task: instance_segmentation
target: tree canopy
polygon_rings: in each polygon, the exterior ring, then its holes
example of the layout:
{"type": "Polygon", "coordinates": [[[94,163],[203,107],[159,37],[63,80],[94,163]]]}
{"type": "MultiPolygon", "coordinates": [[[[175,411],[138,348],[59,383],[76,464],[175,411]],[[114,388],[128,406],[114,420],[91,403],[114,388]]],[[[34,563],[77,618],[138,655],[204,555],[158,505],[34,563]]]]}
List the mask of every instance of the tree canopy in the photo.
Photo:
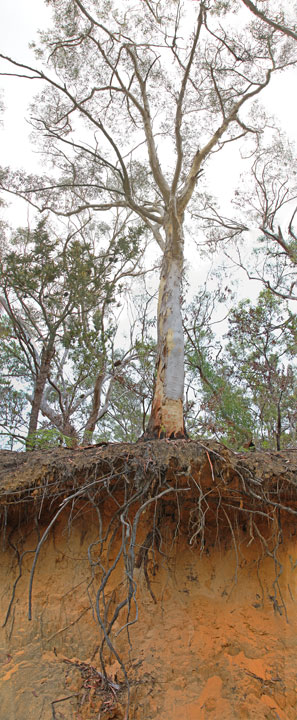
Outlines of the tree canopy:
{"type": "MultiPolygon", "coordinates": [[[[117,330],[116,309],[127,282],[141,273],[141,262],[139,256],[139,242],[143,231],[141,227],[127,227],[118,218],[112,229],[106,225],[81,227],[76,231],[59,237],[45,220],[40,221],[33,231],[19,229],[12,237],[10,250],[4,254],[0,271],[1,303],[2,310],[1,333],[5,343],[2,349],[2,366],[8,370],[4,385],[7,397],[5,407],[12,403],[11,416],[17,413],[12,401],[23,407],[26,397],[30,406],[27,439],[29,448],[36,443],[38,423],[41,414],[67,441],[78,441],[79,434],[86,442],[91,440],[97,422],[106,413],[113,383],[134,355],[132,345],[126,353],[114,349],[114,338],[117,330]],[[12,379],[23,383],[23,390],[17,394],[12,379]]],[[[19,426],[25,430],[26,422],[19,419],[19,426]]]]}

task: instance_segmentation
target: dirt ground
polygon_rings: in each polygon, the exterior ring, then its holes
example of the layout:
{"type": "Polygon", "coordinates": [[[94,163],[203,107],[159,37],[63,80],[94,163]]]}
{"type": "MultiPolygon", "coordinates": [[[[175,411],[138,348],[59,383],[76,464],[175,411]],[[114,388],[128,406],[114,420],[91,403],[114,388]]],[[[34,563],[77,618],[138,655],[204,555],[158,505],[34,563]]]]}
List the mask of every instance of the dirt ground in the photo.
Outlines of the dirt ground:
{"type": "Polygon", "coordinates": [[[159,441],[138,446],[104,446],[82,450],[24,454],[0,453],[1,504],[2,512],[0,671],[1,718],[8,720],[94,720],[126,720],[128,703],[127,678],[129,683],[129,720],[225,720],[251,718],[271,720],[296,720],[297,694],[297,550],[295,513],[297,452],[234,454],[218,445],[159,441]],[[39,550],[32,582],[32,619],[28,621],[30,575],[37,546],[39,550]],[[100,656],[103,631],[97,615],[110,630],[100,656]],[[132,544],[134,526],[137,534],[132,544]]]}

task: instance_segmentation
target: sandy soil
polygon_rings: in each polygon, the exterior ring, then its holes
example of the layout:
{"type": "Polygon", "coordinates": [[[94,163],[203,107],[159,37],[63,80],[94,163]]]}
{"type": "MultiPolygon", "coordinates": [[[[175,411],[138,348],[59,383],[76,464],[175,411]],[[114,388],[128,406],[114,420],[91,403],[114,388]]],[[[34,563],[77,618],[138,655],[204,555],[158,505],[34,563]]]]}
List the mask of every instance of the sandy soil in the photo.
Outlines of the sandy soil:
{"type": "Polygon", "coordinates": [[[135,501],[130,513],[121,517],[124,490],[117,477],[125,472],[125,492],[129,498],[132,481],[139,488],[139,467],[144,478],[152,470],[152,446],[132,452],[131,448],[96,448],[84,453],[65,451],[26,456],[2,455],[2,549],[0,565],[1,610],[0,653],[0,718],[4,720],[125,720],[127,716],[127,694],[123,666],[130,682],[129,720],[245,720],[297,720],[297,690],[297,552],[295,514],[259,502],[242,489],[242,479],[261,482],[273,504],[282,493],[282,501],[295,506],[295,458],[291,453],[234,457],[213,446],[195,453],[193,446],[162,443],[154,452],[154,470],[137,529],[133,589],[129,618],[126,605],[119,610],[120,602],[127,597],[127,564],[125,572],[123,547],[127,549],[139,504],[135,501]],[[113,485],[100,485],[100,494],[89,496],[85,493],[68,502],[72,492],[94,477],[94,467],[105,473],[119,471],[113,485]],[[96,598],[106,623],[117,614],[109,636],[114,652],[105,645],[103,655],[108,681],[104,681],[99,653],[102,636],[96,610],[96,598]],[[32,620],[28,621],[28,594],[30,574],[36,547],[53,518],[57,517],[40,549],[32,587],[32,620]],[[154,501],[155,476],[159,477],[158,491],[170,490],[162,506],[154,501]],[[105,590],[98,595],[104,574],[107,578],[105,590]],[[182,501],[190,475],[193,483],[182,501]],[[176,483],[182,494],[170,492],[176,483]]]}
{"type": "MultiPolygon", "coordinates": [[[[295,720],[297,701],[296,665],[297,649],[297,549],[295,524],[287,525],[279,555],[281,574],[276,588],[275,559],[263,556],[262,548],[243,531],[238,532],[238,558],[229,538],[210,538],[203,554],[181,537],[174,542],[173,526],[168,523],[164,536],[163,554],[150,552],[148,568],[155,603],[148,589],[142,568],[136,570],[138,622],[130,628],[130,646],[125,629],[115,637],[126,619],[123,612],[114,626],[113,641],[127,668],[131,683],[131,718],[138,720],[189,720],[245,718],[295,720]]],[[[95,572],[93,583],[86,548],[97,538],[95,518],[82,505],[69,529],[69,515],[62,516],[42,548],[33,585],[33,618],[28,622],[28,584],[32,558],[31,551],[23,557],[22,577],[17,585],[13,606],[5,627],[1,629],[0,652],[0,691],[5,720],[42,720],[74,718],[78,720],[125,718],[126,692],[103,692],[100,678],[94,671],[101,672],[97,649],[101,634],[89,604],[94,605],[100,574],[95,572]]],[[[17,559],[11,547],[1,556],[1,618],[5,619],[14,581],[18,575],[17,559]]],[[[36,531],[28,525],[14,531],[11,541],[25,553],[36,546],[36,531]]],[[[121,595],[121,584],[126,582],[121,564],[113,574],[106,595],[113,608],[121,595]]],[[[119,664],[108,650],[105,655],[109,678],[119,685],[123,679],[119,664]]],[[[115,541],[109,560],[115,559],[118,547],[115,541]]]]}

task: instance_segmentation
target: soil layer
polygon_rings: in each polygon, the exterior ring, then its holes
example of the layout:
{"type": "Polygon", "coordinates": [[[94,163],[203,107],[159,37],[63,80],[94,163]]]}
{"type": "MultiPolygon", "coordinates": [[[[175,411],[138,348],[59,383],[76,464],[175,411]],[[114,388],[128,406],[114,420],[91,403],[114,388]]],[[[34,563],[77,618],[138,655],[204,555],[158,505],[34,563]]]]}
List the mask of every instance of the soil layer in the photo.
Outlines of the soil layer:
{"type": "Polygon", "coordinates": [[[297,701],[296,663],[297,655],[297,556],[296,523],[297,452],[236,454],[215,443],[164,440],[134,445],[112,445],[72,450],[26,453],[0,453],[0,493],[2,520],[0,670],[0,694],[3,720],[72,720],[169,720],[227,720],[244,718],[295,720],[297,701]],[[27,618],[31,588],[31,621],[27,618]]]}

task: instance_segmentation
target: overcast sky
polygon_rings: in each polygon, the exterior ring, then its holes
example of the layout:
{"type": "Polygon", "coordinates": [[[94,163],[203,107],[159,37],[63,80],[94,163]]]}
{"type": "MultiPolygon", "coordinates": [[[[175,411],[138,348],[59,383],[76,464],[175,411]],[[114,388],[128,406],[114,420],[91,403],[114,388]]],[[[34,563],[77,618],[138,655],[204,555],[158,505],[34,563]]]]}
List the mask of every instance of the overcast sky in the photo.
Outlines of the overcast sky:
{"type": "MultiPolygon", "coordinates": [[[[25,168],[29,171],[38,170],[38,158],[35,154],[29,138],[30,128],[26,120],[28,116],[28,105],[38,89],[35,83],[19,79],[0,77],[0,87],[3,91],[3,98],[5,109],[2,128],[0,130],[1,165],[16,168],[25,168]]],[[[34,61],[34,54],[29,48],[29,43],[37,39],[37,32],[39,28],[45,29],[49,24],[51,13],[42,0],[6,0],[1,3],[0,18],[0,45],[2,53],[29,64],[34,61]]],[[[10,198],[5,198],[11,205],[8,214],[9,222],[15,226],[26,223],[27,215],[27,207],[23,200],[15,200],[12,204],[10,198]]]]}
{"type": "MultiPolygon", "coordinates": [[[[32,152],[28,137],[30,130],[26,124],[25,118],[30,100],[38,90],[37,83],[14,78],[7,78],[1,77],[0,82],[4,92],[4,104],[6,109],[4,117],[4,127],[1,133],[1,163],[23,165],[31,158],[32,152]]],[[[0,44],[2,53],[21,61],[34,64],[34,55],[28,44],[37,38],[37,32],[39,28],[46,28],[50,19],[50,12],[42,0],[10,0],[2,4],[0,15],[0,44]]]]}

